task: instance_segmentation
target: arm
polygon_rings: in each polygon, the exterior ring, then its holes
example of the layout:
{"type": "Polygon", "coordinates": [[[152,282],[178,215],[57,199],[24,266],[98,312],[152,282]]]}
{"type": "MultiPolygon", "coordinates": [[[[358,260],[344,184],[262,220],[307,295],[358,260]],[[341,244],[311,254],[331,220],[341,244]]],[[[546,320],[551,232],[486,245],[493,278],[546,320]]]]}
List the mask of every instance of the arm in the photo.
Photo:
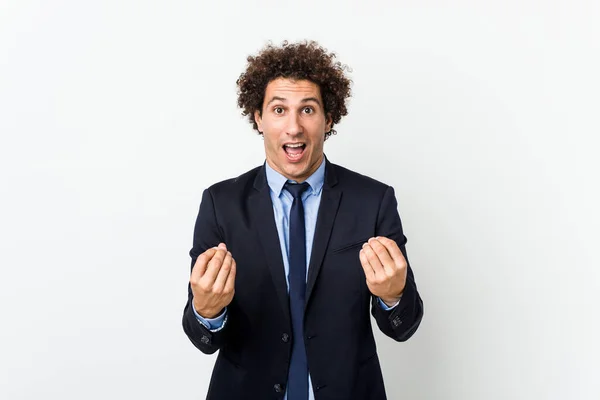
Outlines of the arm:
{"type": "Polygon", "coordinates": [[[407,240],[403,233],[401,222],[397,209],[397,203],[392,186],[388,188],[383,197],[378,215],[376,232],[377,236],[383,236],[395,241],[407,262],[407,272],[405,285],[399,304],[387,311],[379,303],[376,297],[372,295],[372,305],[371,312],[375,319],[380,330],[386,335],[397,341],[406,341],[415,333],[421,321],[423,314],[423,303],[419,295],[412,270],[409,263],[405,247],[407,240]]]}
{"type": "MultiPolygon", "coordinates": [[[[190,282],[188,285],[188,300],[183,313],[182,323],[184,331],[192,343],[205,354],[211,354],[220,349],[225,339],[226,328],[227,326],[225,317],[227,312],[223,310],[223,325],[218,329],[211,331],[210,326],[206,326],[196,317],[197,313],[194,308],[193,293],[190,282]]],[[[199,256],[207,250],[217,245],[222,242],[223,236],[218,226],[215,215],[213,199],[209,191],[205,189],[202,199],[194,230],[193,248],[190,251],[192,269],[193,269],[199,256]]]]}

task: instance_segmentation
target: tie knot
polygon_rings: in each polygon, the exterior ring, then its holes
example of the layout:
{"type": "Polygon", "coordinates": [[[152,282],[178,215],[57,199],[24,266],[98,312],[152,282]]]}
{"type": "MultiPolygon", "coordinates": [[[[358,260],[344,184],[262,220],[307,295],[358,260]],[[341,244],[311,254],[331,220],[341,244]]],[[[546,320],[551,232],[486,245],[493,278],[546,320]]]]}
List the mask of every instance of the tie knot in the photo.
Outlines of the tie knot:
{"type": "Polygon", "coordinates": [[[310,187],[308,183],[307,182],[301,183],[303,184],[298,184],[287,182],[286,182],[284,186],[284,187],[294,198],[295,199],[299,199],[303,192],[304,192],[310,187]]]}

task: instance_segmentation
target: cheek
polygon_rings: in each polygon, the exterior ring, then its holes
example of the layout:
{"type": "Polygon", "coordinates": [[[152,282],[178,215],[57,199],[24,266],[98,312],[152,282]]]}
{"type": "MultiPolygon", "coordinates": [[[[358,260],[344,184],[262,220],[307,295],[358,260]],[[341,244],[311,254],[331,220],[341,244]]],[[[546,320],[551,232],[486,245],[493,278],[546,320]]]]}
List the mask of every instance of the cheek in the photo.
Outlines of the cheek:
{"type": "Polygon", "coordinates": [[[277,138],[272,135],[267,135],[263,133],[264,136],[265,146],[268,150],[273,152],[277,152],[279,148],[279,142],[277,138]]]}
{"type": "Polygon", "coordinates": [[[324,134],[320,135],[315,135],[312,139],[313,148],[316,149],[322,149],[324,146],[324,134]]]}

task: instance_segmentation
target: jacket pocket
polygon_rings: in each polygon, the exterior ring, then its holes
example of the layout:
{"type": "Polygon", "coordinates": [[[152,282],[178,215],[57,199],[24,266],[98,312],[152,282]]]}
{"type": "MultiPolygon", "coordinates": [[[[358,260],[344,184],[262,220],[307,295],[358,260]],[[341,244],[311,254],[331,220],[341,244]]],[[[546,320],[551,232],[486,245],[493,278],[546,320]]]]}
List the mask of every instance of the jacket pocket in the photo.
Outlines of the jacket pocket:
{"type": "Polygon", "coordinates": [[[360,247],[365,243],[367,242],[369,238],[365,238],[367,239],[362,239],[358,241],[353,241],[343,245],[337,246],[331,250],[332,255],[333,254],[338,253],[352,249],[360,247]]]}
{"type": "Polygon", "coordinates": [[[387,399],[381,370],[377,354],[375,353],[363,361],[358,365],[358,371],[353,390],[353,395],[352,400],[383,400],[387,399]]]}

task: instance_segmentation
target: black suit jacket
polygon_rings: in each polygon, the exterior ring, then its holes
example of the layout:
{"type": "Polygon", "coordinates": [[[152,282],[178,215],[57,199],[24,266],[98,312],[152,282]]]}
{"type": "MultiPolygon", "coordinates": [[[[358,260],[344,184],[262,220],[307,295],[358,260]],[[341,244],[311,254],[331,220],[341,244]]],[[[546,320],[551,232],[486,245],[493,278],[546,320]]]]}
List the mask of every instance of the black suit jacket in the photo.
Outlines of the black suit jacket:
{"type": "MultiPolygon", "coordinates": [[[[316,400],[379,400],[386,399],[384,385],[372,330],[369,308],[382,332],[397,341],[406,341],[418,329],[423,313],[423,304],[417,290],[412,270],[409,265],[406,285],[400,304],[391,311],[384,311],[369,292],[359,258],[360,247],[371,237],[382,236],[395,240],[407,260],[404,237],[393,188],[375,180],[326,161],[325,177],[308,274],[305,315],[305,339],[308,362],[316,400]]],[[[285,391],[293,337],[284,267],[264,164],[236,178],[217,183],[204,191],[194,231],[193,247],[190,252],[192,268],[199,254],[221,242],[225,242],[237,263],[234,298],[228,309],[228,319],[223,329],[213,333],[197,321],[192,309],[192,292],[188,284],[188,299],[183,316],[183,328],[192,343],[204,353],[211,354],[220,349],[214,368],[207,398],[211,400],[240,399],[282,399],[285,391]]]]}

